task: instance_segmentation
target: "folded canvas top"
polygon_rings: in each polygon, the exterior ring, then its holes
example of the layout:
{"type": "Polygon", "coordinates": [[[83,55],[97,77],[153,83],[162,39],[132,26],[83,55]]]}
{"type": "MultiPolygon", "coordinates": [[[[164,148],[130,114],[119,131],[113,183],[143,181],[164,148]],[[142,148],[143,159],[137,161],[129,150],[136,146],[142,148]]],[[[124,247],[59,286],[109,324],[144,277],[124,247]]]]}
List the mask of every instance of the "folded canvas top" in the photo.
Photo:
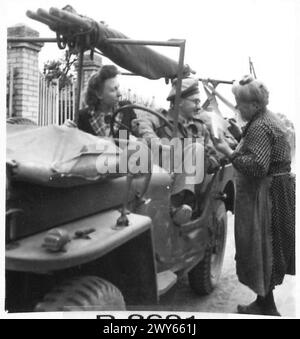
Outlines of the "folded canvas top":
{"type": "Polygon", "coordinates": [[[8,165],[11,169],[12,180],[25,181],[51,186],[70,186],[84,184],[110,177],[120,176],[120,174],[108,173],[102,173],[104,172],[99,161],[99,156],[106,157],[111,165],[118,165],[118,155],[123,152],[120,148],[116,146],[113,140],[106,138],[100,138],[81,131],[76,128],[70,128],[63,126],[48,126],[44,127],[12,125],[8,125],[7,132],[7,139],[6,156],[8,165]]]}

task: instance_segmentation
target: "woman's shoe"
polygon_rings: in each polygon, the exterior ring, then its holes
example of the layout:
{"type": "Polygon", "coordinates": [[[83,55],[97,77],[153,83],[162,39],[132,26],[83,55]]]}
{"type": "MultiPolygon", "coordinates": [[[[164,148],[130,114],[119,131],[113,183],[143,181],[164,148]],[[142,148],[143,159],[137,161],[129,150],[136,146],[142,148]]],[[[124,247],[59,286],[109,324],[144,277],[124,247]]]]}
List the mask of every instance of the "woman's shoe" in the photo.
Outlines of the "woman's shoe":
{"type": "Polygon", "coordinates": [[[271,308],[264,308],[264,315],[268,316],[272,316],[281,317],[281,315],[278,311],[276,307],[275,308],[273,307],[271,308]]]}
{"type": "Polygon", "coordinates": [[[265,315],[263,310],[261,306],[255,301],[249,305],[238,305],[237,309],[239,314],[243,314],[258,315],[265,315]]]}

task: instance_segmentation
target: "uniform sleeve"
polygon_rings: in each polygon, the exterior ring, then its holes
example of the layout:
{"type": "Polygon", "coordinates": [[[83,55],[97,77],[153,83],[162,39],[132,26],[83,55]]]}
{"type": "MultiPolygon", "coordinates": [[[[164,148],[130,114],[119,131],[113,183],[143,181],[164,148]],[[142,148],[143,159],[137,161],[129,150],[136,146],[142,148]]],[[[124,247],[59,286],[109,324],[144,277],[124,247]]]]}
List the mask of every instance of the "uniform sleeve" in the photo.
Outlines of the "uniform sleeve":
{"type": "Polygon", "coordinates": [[[155,131],[158,126],[157,126],[160,122],[155,120],[155,117],[145,112],[140,112],[136,111],[137,117],[137,118],[132,121],[132,128],[136,136],[143,139],[147,140],[147,142],[148,142],[152,141],[150,140],[158,137],[155,131]]]}
{"type": "Polygon", "coordinates": [[[260,124],[256,124],[255,126],[251,126],[248,131],[243,142],[243,145],[240,152],[234,152],[231,157],[233,165],[238,171],[247,176],[258,177],[262,177],[267,175],[269,170],[270,161],[271,155],[272,139],[271,134],[269,130],[266,125],[260,124]]]}
{"type": "Polygon", "coordinates": [[[214,173],[220,166],[220,159],[213,144],[208,128],[204,125],[203,125],[204,145],[205,148],[206,168],[207,173],[214,173]]]}
{"type": "Polygon", "coordinates": [[[205,149],[207,154],[212,155],[213,157],[213,155],[217,156],[217,154],[214,146],[209,132],[206,126],[204,124],[203,128],[204,142],[205,149]]]}
{"type": "Polygon", "coordinates": [[[144,140],[145,140],[153,153],[153,164],[158,164],[161,168],[165,162],[163,161],[165,154],[168,154],[168,159],[169,157],[170,148],[168,145],[164,145],[159,137],[156,132],[159,127],[159,123],[160,123],[159,119],[152,115],[148,113],[144,112],[140,112],[136,110],[137,118],[132,121],[132,129],[135,136],[144,140]],[[153,151],[158,148],[158,152],[153,151]]]}

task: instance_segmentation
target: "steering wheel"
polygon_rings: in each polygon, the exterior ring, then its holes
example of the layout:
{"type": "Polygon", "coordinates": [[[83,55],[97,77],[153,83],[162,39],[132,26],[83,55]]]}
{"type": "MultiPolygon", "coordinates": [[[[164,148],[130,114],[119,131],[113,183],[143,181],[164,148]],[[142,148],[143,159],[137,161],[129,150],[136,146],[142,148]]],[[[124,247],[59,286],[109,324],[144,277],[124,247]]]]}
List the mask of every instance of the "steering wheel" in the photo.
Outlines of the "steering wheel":
{"type": "MultiPolygon", "coordinates": [[[[119,138],[119,131],[124,129],[128,132],[127,141],[129,143],[129,135],[133,133],[132,128],[131,122],[136,117],[132,117],[132,119],[117,119],[119,114],[126,110],[131,109],[131,110],[136,109],[140,110],[145,111],[155,116],[160,119],[164,123],[158,128],[164,128],[166,125],[173,133],[173,125],[161,114],[153,110],[143,106],[131,104],[123,106],[116,110],[116,112],[112,115],[110,123],[110,135],[114,138],[116,142],[120,141],[119,138]]],[[[143,175],[144,177],[144,181],[140,188],[142,188],[138,194],[137,198],[140,204],[145,203],[144,196],[148,190],[151,181],[152,175],[152,170],[148,173],[143,175]]],[[[127,224],[128,220],[126,215],[128,208],[127,209],[128,201],[128,196],[132,180],[132,176],[127,175],[128,184],[129,186],[127,189],[127,197],[125,198],[125,202],[122,209],[121,216],[118,221],[118,224],[127,224]]]]}
{"type": "Polygon", "coordinates": [[[165,116],[149,108],[143,106],[132,104],[130,105],[126,105],[121,107],[117,109],[115,113],[112,115],[110,123],[110,134],[114,139],[118,138],[119,131],[123,129],[127,130],[128,134],[133,134],[131,123],[133,121],[124,122],[124,117],[122,120],[118,120],[117,118],[119,114],[126,110],[131,109],[136,109],[140,110],[145,111],[155,116],[160,119],[163,123],[159,128],[163,128],[166,126],[173,132],[174,127],[165,116]]]}

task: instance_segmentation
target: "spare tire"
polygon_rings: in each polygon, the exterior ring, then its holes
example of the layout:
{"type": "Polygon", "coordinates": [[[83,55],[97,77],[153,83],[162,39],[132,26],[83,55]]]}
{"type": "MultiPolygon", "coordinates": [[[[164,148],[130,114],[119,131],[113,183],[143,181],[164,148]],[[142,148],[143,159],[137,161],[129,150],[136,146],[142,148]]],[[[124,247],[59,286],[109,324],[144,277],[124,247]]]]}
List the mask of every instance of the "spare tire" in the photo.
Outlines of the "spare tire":
{"type": "Polygon", "coordinates": [[[121,292],[114,285],[107,281],[93,276],[87,276],[83,277],[73,278],[64,282],[56,287],[49,293],[45,295],[42,302],[38,303],[35,308],[34,312],[77,311],[121,311],[126,309],[124,299],[121,292]]]}

